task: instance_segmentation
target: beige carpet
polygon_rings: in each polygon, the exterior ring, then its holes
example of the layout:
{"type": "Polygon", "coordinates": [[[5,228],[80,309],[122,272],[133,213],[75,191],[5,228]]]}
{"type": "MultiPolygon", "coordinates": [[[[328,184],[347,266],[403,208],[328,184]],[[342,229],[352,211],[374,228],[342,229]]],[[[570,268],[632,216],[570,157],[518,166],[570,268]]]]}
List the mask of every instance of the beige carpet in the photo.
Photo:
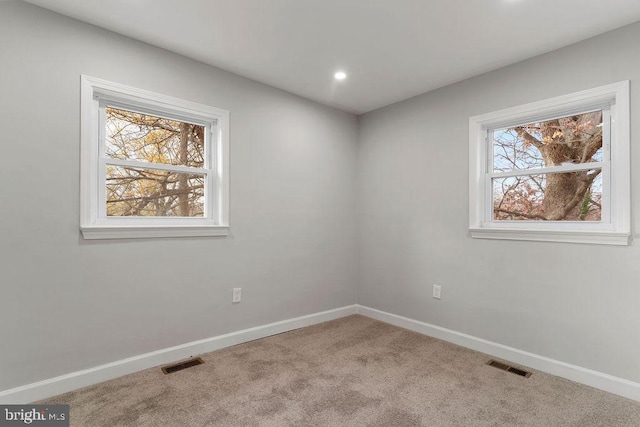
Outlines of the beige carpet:
{"type": "Polygon", "coordinates": [[[165,376],[158,367],[49,399],[46,403],[67,403],[71,405],[71,426],[77,426],[442,426],[640,426],[640,403],[535,371],[529,379],[487,366],[488,356],[364,317],[356,315],[202,355],[204,364],[165,376]]]}

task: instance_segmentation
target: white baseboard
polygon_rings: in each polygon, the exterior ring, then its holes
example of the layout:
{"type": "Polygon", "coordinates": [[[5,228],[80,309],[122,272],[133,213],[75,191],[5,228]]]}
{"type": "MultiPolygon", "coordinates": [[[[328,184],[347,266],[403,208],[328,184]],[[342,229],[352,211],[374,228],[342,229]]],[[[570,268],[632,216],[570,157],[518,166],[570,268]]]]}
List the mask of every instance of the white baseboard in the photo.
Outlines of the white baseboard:
{"type": "Polygon", "coordinates": [[[323,322],[347,316],[356,313],[357,305],[353,305],[256,327],[184,344],[132,357],[103,365],[3,391],[0,391],[0,404],[25,404],[44,399],[63,393],[102,382],[135,372],[216,350],[323,322]]]}
{"type": "Polygon", "coordinates": [[[230,333],[140,355],[88,369],[68,374],[0,392],[0,404],[25,404],[150,368],[227,347],[358,313],[368,317],[462,346],[502,359],[635,400],[640,402],[640,384],[627,380],[520,350],[448,329],[360,305],[353,305],[230,333]]]}
{"type": "Polygon", "coordinates": [[[634,400],[640,401],[640,383],[638,383],[542,356],[517,349],[437,326],[364,306],[358,305],[356,313],[381,321],[474,350],[508,361],[596,388],[634,400]]]}

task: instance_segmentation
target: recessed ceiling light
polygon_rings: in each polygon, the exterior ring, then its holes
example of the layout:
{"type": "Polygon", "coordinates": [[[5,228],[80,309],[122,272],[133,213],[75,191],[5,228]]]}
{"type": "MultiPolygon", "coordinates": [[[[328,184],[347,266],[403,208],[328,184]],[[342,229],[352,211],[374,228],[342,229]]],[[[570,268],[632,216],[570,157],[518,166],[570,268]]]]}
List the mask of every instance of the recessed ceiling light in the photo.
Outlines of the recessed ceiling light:
{"type": "Polygon", "coordinates": [[[337,80],[342,80],[346,79],[347,76],[345,72],[341,71],[339,71],[334,74],[334,78],[337,80]]]}

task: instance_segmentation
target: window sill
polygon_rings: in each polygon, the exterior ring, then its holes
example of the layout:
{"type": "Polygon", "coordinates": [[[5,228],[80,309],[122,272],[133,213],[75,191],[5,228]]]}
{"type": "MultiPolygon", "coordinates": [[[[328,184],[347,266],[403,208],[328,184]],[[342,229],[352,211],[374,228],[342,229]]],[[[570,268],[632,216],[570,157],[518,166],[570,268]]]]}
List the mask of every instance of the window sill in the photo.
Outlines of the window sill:
{"type": "Polygon", "coordinates": [[[598,231],[534,230],[508,229],[469,228],[470,232],[472,238],[510,240],[540,241],[549,242],[577,243],[588,244],[617,245],[629,245],[630,235],[624,232],[598,231]]]}
{"type": "Polygon", "coordinates": [[[81,227],[84,240],[113,239],[128,239],[151,238],[196,237],[216,237],[227,236],[229,232],[229,226],[174,226],[101,226],[81,227]]]}

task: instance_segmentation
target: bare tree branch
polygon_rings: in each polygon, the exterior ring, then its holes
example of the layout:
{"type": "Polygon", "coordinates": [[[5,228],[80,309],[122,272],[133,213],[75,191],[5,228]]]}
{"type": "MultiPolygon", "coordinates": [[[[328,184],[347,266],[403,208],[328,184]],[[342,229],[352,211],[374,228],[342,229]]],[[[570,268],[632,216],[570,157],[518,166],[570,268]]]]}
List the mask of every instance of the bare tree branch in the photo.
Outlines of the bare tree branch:
{"type": "Polygon", "coordinates": [[[514,128],[520,137],[524,138],[527,142],[534,146],[539,150],[542,151],[544,144],[533,136],[528,132],[527,132],[523,126],[519,126],[514,128]]]}
{"type": "Polygon", "coordinates": [[[529,219],[547,220],[547,218],[542,215],[534,214],[529,214],[521,212],[513,211],[505,209],[499,208],[495,208],[494,211],[497,212],[504,213],[509,215],[513,215],[523,217],[529,219]]]}

